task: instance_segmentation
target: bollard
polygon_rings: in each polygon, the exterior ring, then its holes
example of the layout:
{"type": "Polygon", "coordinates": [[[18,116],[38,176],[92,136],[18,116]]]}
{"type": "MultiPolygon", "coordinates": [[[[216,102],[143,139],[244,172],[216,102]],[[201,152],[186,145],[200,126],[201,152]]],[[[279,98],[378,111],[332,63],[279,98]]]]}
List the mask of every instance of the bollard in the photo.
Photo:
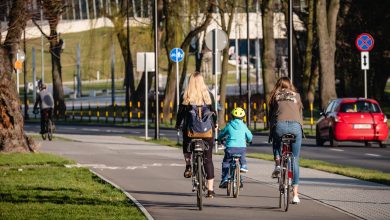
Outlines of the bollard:
{"type": "Polygon", "coordinates": [[[140,112],[140,108],[141,104],[139,100],[137,103],[138,110],[137,114],[138,120],[139,123],[140,121],[141,113],[140,112]]]}
{"type": "Polygon", "coordinates": [[[124,115],[125,105],[123,100],[122,102],[121,115],[122,119],[122,123],[124,123],[124,115]]]}
{"type": "Polygon", "coordinates": [[[108,123],[108,104],[106,101],[105,114],[105,122],[108,123]]]}
{"type": "Polygon", "coordinates": [[[164,115],[163,110],[163,101],[161,101],[160,103],[161,111],[160,109],[161,114],[160,115],[160,120],[162,124],[163,122],[164,115]]]}
{"type": "Polygon", "coordinates": [[[91,111],[90,100],[88,103],[88,114],[89,120],[87,121],[91,122],[91,113],[92,115],[91,111]]]}
{"type": "Polygon", "coordinates": [[[314,120],[313,115],[313,103],[310,103],[310,114],[311,112],[310,122],[311,132],[313,129],[314,120]]]}
{"type": "Polygon", "coordinates": [[[72,101],[72,120],[74,120],[74,111],[75,113],[74,106],[74,101],[72,101]]]}
{"type": "Polygon", "coordinates": [[[131,122],[132,116],[132,101],[130,101],[129,104],[130,108],[128,113],[129,117],[129,122],[131,122]]]}
{"type": "Polygon", "coordinates": [[[237,108],[237,104],[238,103],[234,102],[234,108],[237,108]]]}
{"type": "Polygon", "coordinates": [[[172,125],[173,115],[172,111],[173,105],[171,101],[169,105],[170,107],[169,109],[170,111],[169,115],[170,119],[170,125],[172,125]]]}
{"type": "Polygon", "coordinates": [[[83,119],[83,106],[81,101],[80,112],[80,121],[84,120],[83,119]]]}
{"type": "Polygon", "coordinates": [[[228,114],[229,116],[228,109],[228,104],[229,103],[225,102],[225,122],[229,121],[228,120],[228,114]]]}
{"type": "Polygon", "coordinates": [[[267,105],[264,101],[263,105],[264,113],[263,121],[264,125],[264,129],[268,128],[267,127],[267,105]]]}
{"type": "Polygon", "coordinates": [[[97,101],[96,106],[96,111],[97,121],[99,124],[100,115],[99,108],[99,104],[97,101]]]}
{"type": "Polygon", "coordinates": [[[254,120],[254,129],[256,130],[257,115],[257,106],[255,101],[253,104],[253,108],[254,112],[253,110],[254,120]]]}
{"type": "Polygon", "coordinates": [[[114,102],[114,104],[113,108],[114,106],[113,111],[113,117],[114,117],[113,121],[114,125],[116,122],[116,118],[117,114],[116,109],[116,102],[114,102]]]}

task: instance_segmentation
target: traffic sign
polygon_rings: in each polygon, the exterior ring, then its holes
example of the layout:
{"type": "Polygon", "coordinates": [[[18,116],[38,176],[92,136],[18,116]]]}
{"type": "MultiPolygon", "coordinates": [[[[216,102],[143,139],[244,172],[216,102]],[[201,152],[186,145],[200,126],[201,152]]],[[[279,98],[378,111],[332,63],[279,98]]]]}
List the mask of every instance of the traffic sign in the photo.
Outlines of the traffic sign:
{"type": "Polygon", "coordinates": [[[368,70],[369,68],[369,52],[367,51],[363,51],[365,52],[361,52],[361,69],[364,70],[368,70]]]}
{"type": "Polygon", "coordinates": [[[23,65],[22,66],[22,61],[20,60],[16,60],[14,64],[15,69],[20,70],[21,70],[23,65]]]}
{"type": "Polygon", "coordinates": [[[185,54],[183,50],[180,48],[175,48],[170,51],[170,59],[174,62],[181,62],[184,58],[185,54]]]}
{"type": "Polygon", "coordinates": [[[215,41],[216,43],[215,48],[217,51],[221,51],[226,47],[228,43],[228,39],[227,35],[223,30],[217,29],[213,29],[206,34],[205,41],[206,45],[208,49],[213,50],[213,46],[215,41]],[[213,35],[215,34],[216,35],[216,39],[213,39],[213,35]]]}
{"type": "Polygon", "coordinates": [[[374,39],[370,34],[366,33],[361,33],[356,39],[355,43],[357,48],[361,51],[371,51],[374,46],[374,39]]]}

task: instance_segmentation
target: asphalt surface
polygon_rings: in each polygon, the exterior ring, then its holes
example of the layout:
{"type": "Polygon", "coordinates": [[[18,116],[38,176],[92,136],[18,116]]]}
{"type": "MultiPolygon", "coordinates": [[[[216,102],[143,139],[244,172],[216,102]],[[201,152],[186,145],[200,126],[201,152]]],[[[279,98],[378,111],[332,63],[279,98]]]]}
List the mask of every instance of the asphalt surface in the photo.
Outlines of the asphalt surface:
{"type": "MultiPolygon", "coordinates": [[[[335,148],[330,147],[327,141],[324,146],[320,147],[315,145],[315,140],[311,138],[305,138],[303,142],[301,150],[301,157],[308,159],[313,159],[320,160],[342,165],[352,166],[382,171],[383,172],[390,173],[390,147],[386,148],[381,148],[375,143],[370,147],[365,147],[364,144],[355,142],[342,142],[339,147],[335,148]]],[[[112,126],[98,125],[100,126],[73,125],[67,124],[69,125],[57,125],[56,133],[63,134],[75,134],[112,135],[119,135],[117,136],[130,135],[144,137],[145,132],[145,128],[133,128],[116,126],[112,126]]],[[[252,146],[248,147],[247,152],[252,153],[263,153],[272,154],[272,149],[271,145],[267,143],[268,139],[267,135],[255,135],[252,146]]],[[[176,141],[177,139],[177,134],[175,130],[162,128],[160,131],[160,136],[176,141]]],[[[39,132],[39,123],[27,123],[25,126],[26,131],[31,132],[39,132]]],[[[148,129],[149,136],[154,137],[154,129],[148,129]]]]}
{"type": "MultiPolygon", "coordinates": [[[[204,198],[204,208],[201,212],[197,209],[195,193],[191,191],[191,180],[183,178],[183,162],[181,150],[133,140],[115,135],[60,135],[77,141],[72,142],[64,141],[42,142],[40,150],[57,154],[76,160],[79,166],[90,168],[119,186],[138,200],[154,218],[159,220],[206,219],[279,219],[285,218],[292,219],[355,219],[353,211],[333,207],[315,199],[301,195],[301,203],[297,205],[292,205],[287,213],[278,208],[278,193],[275,181],[269,177],[272,167],[271,162],[249,159],[248,164],[252,173],[244,178],[244,188],[237,199],[226,197],[226,190],[216,189],[217,197],[210,199],[204,198]],[[259,173],[268,177],[266,181],[261,177],[259,173]]],[[[216,185],[219,181],[221,156],[215,156],[214,161],[216,172],[216,185]]],[[[302,177],[310,170],[302,169],[302,177]]],[[[321,185],[326,185],[326,183],[315,181],[321,185]]],[[[324,193],[329,194],[324,189],[324,193]]],[[[311,179],[309,183],[315,180],[311,179]]]]}

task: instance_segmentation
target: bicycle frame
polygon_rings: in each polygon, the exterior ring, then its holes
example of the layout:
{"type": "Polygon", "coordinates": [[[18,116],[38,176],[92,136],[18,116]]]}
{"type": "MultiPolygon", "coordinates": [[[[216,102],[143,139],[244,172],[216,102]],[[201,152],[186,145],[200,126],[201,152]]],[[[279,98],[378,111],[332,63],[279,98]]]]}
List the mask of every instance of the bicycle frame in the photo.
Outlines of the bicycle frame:
{"type": "Polygon", "coordinates": [[[288,207],[291,202],[292,195],[292,185],[294,166],[294,156],[292,152],[292,145],[295,141],[295,135],[290,134],[286,134],[281,137],[282,146],[281,147],[281,154],[282,152],[281,159],[281,173],[278,179],[279,185],[280,196],[279,199],[279,207],[281,208],[283,203],[284,209],[287,213],[288,207]]]}
{"type": "Polygon", "coordinates": [[[190,144],[191,149],[192,153],[192,187],[193,185],[192,192],[197,191],[197,205],[200,211],[201,209],[202,211],[203,205],[202,201],[203,193],[206,189],[206,177],[205,179],[206,174],[204,166],[204,151],[206,150],[207,144],[201,139],[193,139],[190,144]]]}
{"type": "Polygon", "coordinates": [[[241,155],[239,154],[234,154],[233,156],[232,154],[232,159],[230,163],[229,170],[229,174],[227,190],[227,194],[228,196],[232,196],[232,193],[234,198],[237,198],[239,194],[239,191],[241,183],[240,165],[240,161],[241,155]]]}

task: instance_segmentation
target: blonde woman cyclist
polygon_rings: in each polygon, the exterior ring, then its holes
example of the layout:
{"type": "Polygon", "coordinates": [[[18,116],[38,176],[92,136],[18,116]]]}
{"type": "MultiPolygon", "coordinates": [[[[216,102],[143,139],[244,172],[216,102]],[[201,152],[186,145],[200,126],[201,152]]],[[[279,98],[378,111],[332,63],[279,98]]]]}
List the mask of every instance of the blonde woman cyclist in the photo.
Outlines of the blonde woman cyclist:
{"type": "Polygon", "coordinates": [[[290,133],[296,135],[296,142],[292,144],[292,151],[294,158],[294,171],[292,186],[293,184],[293,204],[296,204],[300,202],[298,195],[299,173],[299,158],[302,139],[302,128],[303,124],[302,111],[303,107],[299,93],[298,93],[288,77],[282,77],[277,82],[270,95],[270,99],[269,103],[270,109],[269,113],[271,126],[270,139],[273,140],[273,151],[275,163],[275,168],[272,174],[272,178],[277,178],[281,170],[280,164],[281,152],[281,142],[280,138],[285,134],[290,133]]]}
{"type": "MultiPolygon", "coordinates": [[[[182,97],[177,116],[177,119],[175,128],[177,129],[182,128],[183,140],[183,152],[186,165],[184,176],[186,178],[190,178],[192,174],[191,167],[191,152],[186,149],[191,140],[187,135],[187,119],[189,112],[192,108],[193,105],[197,106],[201,106],[205,105],[213,112],[215,112],[214,105],[214,99],[212,95],[209,91],[200,72],[194,72],[190,77],[186,88],[182,97]]],[[[215,196],[214,189],[214,168],[212,159],[213,141],[213,138],[202,138],[207,143],[209,147],[205,154],[204,165],[206,173],[207,185],[208,190],[207,197],[213,198],[215,196]]],[[[215,113],[212,122],[214,127],[218,127],[216,120],[215,113]]]]}

